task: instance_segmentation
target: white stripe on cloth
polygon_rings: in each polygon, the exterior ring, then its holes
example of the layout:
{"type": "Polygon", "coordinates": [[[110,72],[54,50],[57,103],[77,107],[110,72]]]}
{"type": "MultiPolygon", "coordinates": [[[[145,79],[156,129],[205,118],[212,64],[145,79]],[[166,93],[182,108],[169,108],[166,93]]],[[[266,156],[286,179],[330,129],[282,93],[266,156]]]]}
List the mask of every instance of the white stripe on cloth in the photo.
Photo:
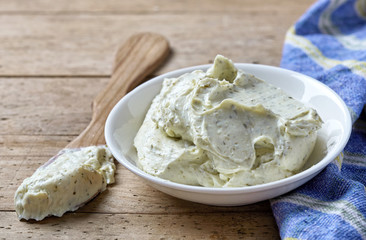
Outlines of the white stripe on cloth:
{"type": "Polygon", "coordinates": [[[350,69],[353,73],[361,76],[366,78],[366,62],[359,61],[355,60],[346,60],[342,61],[325,57],[321,51],[306,38],[295,34],[295,27],[291,27],[287,33],[286,38],[286,43],[294,46],[295,47],[299,48],[307,54],[312,60],[325,69],[329,69],[338,65],[343,65],[350,69]]]}
{"type": "Polygon", "coordinates": [[[327,214],[333,214],[338,216],[351,225],[361,236],[366,237],[366,219],[358,209],[351,203],[347,201],[343,200],[332,201],[328,202],[313,198],[303,194],[296,193],[292,193],[292,194],[272,200],[271,199],[271,204],[273,205],[279,202],[284,203],[291,203],[302,206],[327,214]]]}
{"type": "Polygon", "coordinates": [[[366,167],[366,156],[362,155],[355,154],[349,153],[348,152],[344,154],[344,163],[358,166],[362,167],[366,167]]]}
{"type": "MultiPolygon", "coordinates": [[[[365,50],[366,48],[366,41],[357,38],[353,35],[343,35],[336,25],[334,25],[331,18],[334,11],[340,6],[347,2],[349,0],[332,0],[328,6],[323,12],[320,17],[319,21],[318,26],[321,31],[326,34],[332,35],[346,48],[353,50],[365,50]]],[[[357,12],[357,5],[356,3],[354,7],[356,12],[357,12]]]]}

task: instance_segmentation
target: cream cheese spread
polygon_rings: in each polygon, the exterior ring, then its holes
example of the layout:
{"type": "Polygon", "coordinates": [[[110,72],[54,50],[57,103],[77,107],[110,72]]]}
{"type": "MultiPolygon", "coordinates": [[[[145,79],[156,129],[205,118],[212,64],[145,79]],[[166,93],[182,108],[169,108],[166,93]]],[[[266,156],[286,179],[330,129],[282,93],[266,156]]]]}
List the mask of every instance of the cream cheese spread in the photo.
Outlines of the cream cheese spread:
{"type": "Polygon", "coordinates": [[[185,74],[177,78],[171,78],[165,79],[160,93],[154,99],[142,125],[135,138],[134,143],[137,150],[137,165],[144,171],[152,175],[179,183],[212,187],[235,187],[248,186],[265,183],[288,177],[300,171],[313,149],[317,136],[317,130],[321,127],[322,121],[315,110],[309,107],[287,95],[284,91],[254,76],[236,68],[232,61],[218,54],[215,60],[213,66],[205,72],[200,70],[185,74]]]}
{"type": "Polygon", "coordinates": [[[106,146],[94,146],[77,149],[66,149],[61,152],[35,171],[31,177],[25,179],[16,191],[14,199],[15,203],[15,209],[19,219],[34,219],[39,221],[50,215],[61,216],[68,211],[74,211],[90,200],[98,194],[106,189],[107,184],[114,183],[114,179],[115,167],[113,157],[106,146]]]}

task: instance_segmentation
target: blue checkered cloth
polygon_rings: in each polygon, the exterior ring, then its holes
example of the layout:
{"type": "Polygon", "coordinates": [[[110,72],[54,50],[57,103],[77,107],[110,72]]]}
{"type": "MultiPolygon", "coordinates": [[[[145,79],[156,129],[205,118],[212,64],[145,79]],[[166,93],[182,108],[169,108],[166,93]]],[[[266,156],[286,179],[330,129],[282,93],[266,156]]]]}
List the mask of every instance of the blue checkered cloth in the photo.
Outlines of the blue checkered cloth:
{"type": "Polygon", "coordinates": [[[271,205],[282,239],[366,239],[366,116],[364,108],[366,103],[366,0],[319,0],[303,15],[295,25],[288,30],[285,41],[281,66],[310,76],[324,83],[338,93],[348,106],[354,123],[351,137],[342,154],[343,160],[341,167],[335,162],[329,164],[322,172],[309,182],[288,194],[271,200],[271,205]]]}

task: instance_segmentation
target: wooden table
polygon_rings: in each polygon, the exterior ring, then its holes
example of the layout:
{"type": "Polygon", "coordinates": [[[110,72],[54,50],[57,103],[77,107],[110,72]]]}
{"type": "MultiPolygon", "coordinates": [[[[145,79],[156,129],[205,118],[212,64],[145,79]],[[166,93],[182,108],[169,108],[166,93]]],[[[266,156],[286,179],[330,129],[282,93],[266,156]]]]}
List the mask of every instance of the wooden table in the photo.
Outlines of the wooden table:
{"type": "Polygon", "coordinates": [[[152,0],[116,1],[82,0],[78,1],[22,0],[0,0],[0,208],[0,237],[8,239],[24,239],[28,238],[43,239],[57,238],[86,239],[272,239],[279,239],[278,230],[268,201],[241,207],[214,207],[189,202],[166,195],[150,187],[118,163],[115,184],[85,206],[73,213],[67,213],[62,218],[51,217],[39,222],[18,221],[14,209],[13,197],[16,188],[42,164],[64,147],[82,131],[91,119],[90,104],[93,98],[109,79],[114,55],[119,45],[135,32],[149,31],[161,33],[169,39],[173,51],[167,61],[154,75],[160,74],[178,68],[211,62],[218,52],[238,62],[258,63],[279,66],[284,37],[287,30],[314,1],[272,0],[259,1],[253,0],[220,0],[184,1],[152,0]]]}

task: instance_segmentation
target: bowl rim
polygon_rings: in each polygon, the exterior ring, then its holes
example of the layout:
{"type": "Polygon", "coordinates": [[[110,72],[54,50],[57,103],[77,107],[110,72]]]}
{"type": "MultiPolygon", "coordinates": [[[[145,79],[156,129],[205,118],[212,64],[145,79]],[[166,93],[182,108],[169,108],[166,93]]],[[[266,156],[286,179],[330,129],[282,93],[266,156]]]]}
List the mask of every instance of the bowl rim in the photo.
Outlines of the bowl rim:
{"type": "Polygon", "coordinates": [[[337,93],[325,84],[309,76],[290,70],[278,67],[268,65],[245,63],[235,63],[235,66],[239,68],[247,67],[264,68],[269,70],[282,72],[309,81],[317,86],[327,89],[337,100],[339,105],[341,106],[346,118],[345,121],[344,131],[340,140],[341,142],[338,148],[335,148],[329,153],[324,158],[314,165],[305,170],[286,178],[267,183],[250,186],[236,187],[229,187],[225,188],[219,187],[209,187],[188,185],[174,182],[151,175],[143,171],[131,163],[126,159],[122,153],[114,149],[112,143],[114,140],[112,129],[109,127],[114,119],[120,107],[131,98],[134,94],[142,89],[151,85],[160,84],[165,78],[172,77],[176,77],[185,73],[191,72],[195,70],[204,70],[213,65],[211,64],[206,64],[182,68],[165,73],[155,77],[138,86],[123,97],[112,109],[107,118],[104,131],[107,145],[115,159],[133,173],[146,180],[159,185],[169,188],[178,189],[182,191],[189,192],[204,193],[220,195],[221,194],[237,194],[258,192],[285,186],[300,181],[317,174],[322,170],[342,152],[350,137],[352,128],[352,122],[350,113],[347,106],[337,93]]]}

